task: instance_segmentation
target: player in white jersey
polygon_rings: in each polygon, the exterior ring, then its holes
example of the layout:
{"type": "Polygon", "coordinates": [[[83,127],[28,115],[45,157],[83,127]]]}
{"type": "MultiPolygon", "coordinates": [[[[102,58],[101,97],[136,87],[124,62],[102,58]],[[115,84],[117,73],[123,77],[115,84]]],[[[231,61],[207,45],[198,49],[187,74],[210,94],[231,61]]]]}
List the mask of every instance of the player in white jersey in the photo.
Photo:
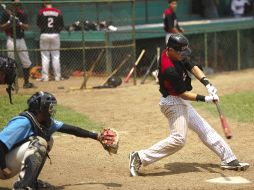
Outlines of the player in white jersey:
{"type": "Polygon", "coordinates": [[[64,26],[63,16],[62,15],[61,11],[53,7],[51,3],[49,1],[45,1],[43,5],[45,6],[41,9],[37,17],[37,24],[41,31],[40,40],[41,57],[42,63],[42,77],[41,81],[48,81],[49,79],[50,54],[52,58],[52,68],[53,66],[55,80],[57,81],[61,80],[60,54],[60,37],[59,33],[60,33],[64,26]]]}
{"type": "Polygon", "coordinates": [[[239,162],[234,154],[228,145],[218,133],[200,116],[187,100],[192,101],[198,101],[212,103],[220,100],[216,93],[217,89],[210,83],[201,70],[187,59],[191,52],[187,38],[180,34],[172,34],[169,38],[166,49],[163,51],[159,68],[159,77],[160,91],[162,95],[160,102],[160,107],[162,112],[168,120],[171,133],[167,138],[160,141],[147,149],[132,152],[129,156],[129,167],[131,176],[138,176],[138,171],[141,165],[146,166],[165,157],[173,154],[180,150],[185,145],[188,128],[192,129],[196,133],[197,133],[201,141],[216,154],[218,155],[221,160],[221,168],[224,169],[245,170],[249,167],[248,163],[239,162]],[[191,79],[189,76],[187,71],[191,72],[198,80],[207,87],[208,92],[208,96],[199,95],[192,92],[191,79]]]}

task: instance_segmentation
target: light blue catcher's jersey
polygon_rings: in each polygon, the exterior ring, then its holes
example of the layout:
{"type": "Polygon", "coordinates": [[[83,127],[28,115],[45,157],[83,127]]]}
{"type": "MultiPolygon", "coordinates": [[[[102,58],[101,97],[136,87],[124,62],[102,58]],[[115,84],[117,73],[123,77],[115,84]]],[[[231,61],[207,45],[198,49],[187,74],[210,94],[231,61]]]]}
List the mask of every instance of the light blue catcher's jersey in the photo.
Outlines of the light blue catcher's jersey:
{"type": "MultiPolygon", "coordinates": [[[[16,144],[20,142],[33,135],[35,135],[34,134],[31,123],[30,123],[29,119],[23,116],[19,116],[12,118],[7,125],[0,133],[0,139],[6,146],[9,150],[16,144]]],[[[53,119],[52,120],[52,124],[48,130],[46,132],[46,136],[49,137],[55,132],[61,128],[63,124],[64,123],[53,119]]]]}

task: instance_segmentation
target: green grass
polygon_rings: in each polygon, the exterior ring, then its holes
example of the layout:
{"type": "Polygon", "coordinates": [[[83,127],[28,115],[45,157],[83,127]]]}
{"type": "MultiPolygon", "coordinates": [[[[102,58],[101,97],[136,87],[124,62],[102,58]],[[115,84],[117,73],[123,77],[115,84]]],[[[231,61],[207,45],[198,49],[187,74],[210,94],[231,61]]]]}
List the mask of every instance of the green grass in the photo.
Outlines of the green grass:
{"type": "MultiPolygon", "coordinates": [[[[237,93],[224,96],[220,97],[220,105],[222,110],[226,117],[233,119],[239,122],[254,122],[254,91],[246,91],[248,92],[237,93]]],[[[210,104],[198,103],[194,103],[193,106],[197,107],[195,108],[200,108],[208,111],[214,116],[218,115],[217,111],[215,106],[213,106],[210,104]]]]}
{"type": "MultiPolygon", "coordinates": [[[[57,112],[55,116],[55,119],[71,125],[78,126],[85,129],[89,130],[98,131],[102,128],[102,126],[91,120],[88,117],[74,111],[69,108],[63,107],[65,106],[58,105],[57,108],[57,112]]],[[[0,99],[0,106],[1,110],[0,117],[0,129],[2,129],[12,117],[17,115],[21,112],[27,108],[27,106],[26,102],[29,97],[30,96],[20,95],[14,95],[13,100],[14,104],[13,105],[9,104],[9,100],[7,96],[1,96],[0,99]]]]}

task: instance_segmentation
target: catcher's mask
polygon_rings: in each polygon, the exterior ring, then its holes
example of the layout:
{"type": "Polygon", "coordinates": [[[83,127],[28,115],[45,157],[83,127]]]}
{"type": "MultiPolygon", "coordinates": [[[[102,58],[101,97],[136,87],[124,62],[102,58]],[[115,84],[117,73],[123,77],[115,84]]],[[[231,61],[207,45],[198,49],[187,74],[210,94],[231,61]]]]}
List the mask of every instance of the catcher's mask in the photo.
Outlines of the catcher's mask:
{"type": "Polygon", "coordinates": [[[187,38],[181,34],[171,34],[169,38],[167,43],[167,47],[170,48],[171,48],[180,53],[180,54],[184,59],[190,56],[191,54],[191,49],[189,47],[189,42],[187,38]]]}
{"type": "Polygon", "coordinates": [[[122,81],[120,77],[113,75],[115,76],[110,77],[107,82],[108,87],[113,88],[114,88],[121,85],[122,83],[122,81]]]}
{"type": "Polygon", "coordinates": [[[11,91],[15,89],[12,87],[14,82],[15,82],[16,74],[16,64],[15,60],[12,59],[8,57],[0,56],[0,72],[1,70],[4,74],[5,75],[4,79],[3,84],[7,84],[9,86],[6,89],[7,92],[9,96],[10,103],[12,104],[12,102],[11,91]]]}
{"type": "Polygon", "coordinates": [[[43,113],[44,117],[45,117],[45,121],[43,122],[44,126],[49,127],[51,123],[51,117],[54,117],[56,110],[57,101],[55,97],[51,93],[40,91],[41,92],[37,92],[30,97],[27,101],[28,107],[28,111],[29,111],[35,114],[35,115],[40,112],[43,113]]]}

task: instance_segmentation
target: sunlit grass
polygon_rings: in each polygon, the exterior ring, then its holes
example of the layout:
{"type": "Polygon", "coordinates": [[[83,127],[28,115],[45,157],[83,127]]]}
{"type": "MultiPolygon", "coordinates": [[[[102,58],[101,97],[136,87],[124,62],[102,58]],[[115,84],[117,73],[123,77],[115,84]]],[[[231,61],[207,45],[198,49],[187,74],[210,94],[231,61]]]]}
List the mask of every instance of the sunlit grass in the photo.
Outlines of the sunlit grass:
{"type": "MultiPolygon", "coordinates": [[[[69,124],[90,130],[92,130],[97,131],[101,129],[101,126],[95,122],[89,119],[88,117],[76,112],[69,108],[63,107],[65,106],[58,105],[57,108],[57,112],[55,118],[57,120],[62,121],[65,123],[69,124]]],[[[1,108],[0,117],[0,129],[3,128],[12,117],[17,115],[27,108],[27,106],[26,102],[29,97],[30,96],[20,95],[16,95],[12,98],[14,103],[12,106],[9,102],[9,100],[7,96],[2,96],[0,99],[0,110],[1,108]]]]}

